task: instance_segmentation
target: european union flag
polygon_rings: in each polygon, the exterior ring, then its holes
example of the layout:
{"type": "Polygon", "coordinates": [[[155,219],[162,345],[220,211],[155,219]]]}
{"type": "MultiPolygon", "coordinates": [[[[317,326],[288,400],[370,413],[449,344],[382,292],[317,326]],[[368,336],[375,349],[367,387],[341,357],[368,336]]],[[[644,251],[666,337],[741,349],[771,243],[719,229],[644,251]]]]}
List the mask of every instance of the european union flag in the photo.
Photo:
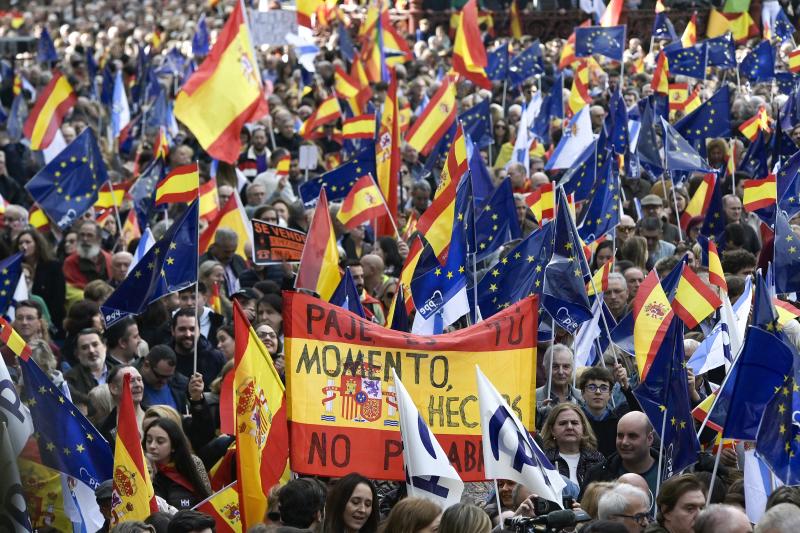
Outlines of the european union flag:
{"type": "Polygon", "coordinates": [[[210,50],[210,36],[206,20],[205,13],[202,13],[197,23],[196,29],[192,39],[192,54],[195,56],[207,56],[210,50]]]}
{"type": "Polygon", "coordinates": [[[484,319],[529,296],[542,293],[544,270],[552,254],[554,223],[549,221],[542,228],[531,233],[504,257],[492,266],[478,284],[478,305],[484,319]]]}
{"type": "Polygon", "coordinates": [[[132,186],[129,192],[132,199],[137,218],[140,228],[148,227],[150,218],[152,214],[163,209],[155,205],[155,192],[158,182],[167,175],[166,163],[160,158],[156,158],[149,163],[142,171],[138,179],[132,186]]]}
{"type": "Polygon", "coordinates": [[[581,323],[592,318],[591,306],[586,292],[585,281],[591,276],[578,233],[571,215],[563,188],[558,188],[554,235],[553,254],[545,270],[545,274],[542,305],[556,322],[569,333],[574,334],[581,323]]]}
{"type": "MultiPolygon", "coordinates": [[[[111,64],[114,62],[106,62],[106,63],[102,71],[102,79],[100,97],[100,102],[106,107],[110,109],[112,105],[113,101],[114,73],[111,69],[111,64]]],[[[130,94],[133,98],[133,89],[130,94]]],[[[133,101],[138,103],[136,99],[132,98],[133,101]]]]}
{"type": "Polygon", "coordinates": [[[350,269],[346,267],[345,274],[329,300],[331,303],[349,311],[365,319],[364,310],[360,300],[360,296],[351,274],[350,269]]]}
{"type": "Polygon", "coordinates": [[[656,13],[653,25],[652,34],[653,38],[657,40],[662,40],[677,41],[678,39],[674,26],[667,16],[666,12],[656,13]]]}
{"type": "Polygon", "coordinates": [[[790,293],[800,291],[800,239],[793,231],[786,216],[781,210],[777,210],[775,226],[774,247],[774,261],[773,265],[774,271],[775,289],[778,294],[790,293]]]}
{"type": "Polygon", "coordinates": [[[714,238],[719,245],[719,238],[724,231],[726,224],[726,217],[723,208],[722,200],[723,194],[721,183],[718,175],[708,208],[706,212],[703,226],[700,233],[709,238],[714,238]]]}
{"type": "Polygon", "coordinates": [[[780,94],[789,95],[797,88],[798,81],[800,81],[800,76],[791,72],[776,72],[775,75],[778,89],[780,94]]]}
{"type": "Polygon", "coordinates": [[[723,35],[703,41],[700,45],[705,47],[706,59],[706,65],[710,67],[714,66],[722,68],[736,68],[735,48],[735,44],[730,32],[723,35]]]}
{"type": "Polygon", "coordinates": [[[89,82],[90,97],[93,99],[97,99],[98,97],[96,80],[98,71],[98,66],[93,53],[92,49],[87,47],[85,55],[86,61],[87,75],[89,82]]]}
{"type": "Polygon", "coordinates": [[[6,315],[10,305],[11,305],[16,288],[22,274],[22,266],[23,254],[20,252],[0,261],[0,315],[6,315]]]}
{"type": "Polygon", "coordinates": [[[491,117],[490,116],[490,99],[487,98],[459,115],[464,133],[475,143],[478,148],[484,148],[493,143],[492,133],[490,130],[491,117]]]}
{"type": "Polygon", "coordinates": [[[775,388],[773,396],[766,405],[757,434],[756,445],[756,452],[769,466],[774,475],[787,485],[800,485],[800,427],[795,419],[795,415],[800,409],[800,357],[795,353],[793,359],[792,371],[786,376],[781,384],[775,388]]]}
{"type": "Polygon", "coordinates": [[[663,169],[663,164],[660,151],[659,143],[656,135],[657,129],[656,115],[654,109],[648,101],[645,106],[641,118],[641,126],[638,138],[636,153],[641,164],[647,167],[650,172],[655,176],[660,175],[663,169]]]}
{"type": "Polygon", "coordinates": [[[617,61],[622,61],[623,53],[625,46],[626,25],[609,27],[600,27],[596,26],[588,27],[575,27],[575,51],[576,57],[586,57],[595,54],[601,55],[617,61]]]}
{"type": "Polygon", "coordinates": [[[782,8],[779,8],[779,10],[773,21],[774,28],[773,29],[774,34],[782,41],[793,41],[794,34],[796,30],[782,8]]]}
{"type": "Polygon", "coordinates": [[[618,176],[608,167],[606,173],[601,179],[596,192],[592,196],[588,204],[583,211],[581,226],[578,229],[578,233],[585,243],[590,243],[607,234],[619,224],[620,214],[620,186],[618,176]]]}
{"type": "Polygon", "coordinates": [[[538,114],[536,115],[532,129],[533,133],[544,143],[549,143],[550,139],[550,125],[553,118],[563,118],[564,114],[563,91],[563,75],[560,71],[555,77],[550,91],[543,100],[538,114]]]}
{"type": "Polygon", "coordinates": [[[763,132],[759,130],[756,139],[752,141],[743,155],[739,165],[738,170],[747,173],[755,178],[759,178],[766,177],[769,173],[769,167],[767,161],[768,152],[766,148],[766,144],[763,132]]]}
{"type": "Polygon", "coordinates": [[[538,74],[544,74],[544,63],[541,45],[537,38],[531,46],[513,58],[510,64],[508,77],[511,87],[518,87],[526,80],[538,74]]]}
{"type": "Polygon", "coordinates": [[[717,137],[729,137],[731,129],[730,116],[730,89],[725,85],[720,89],[714,95],[690,113],[681,118],[674,126],[676,131],[701,153],[705,153],[706,139],[717,137]]]}
{"type": "Polygon", "coordinates": [[[53,41],[47,29],[46,28],[42,28],[39,38],[37,48],[37,62],[47,64],[49,66],[59,60],[57,52],[53,41]]]}
{"type": "Polygon", "coordinates": [[[603,147],[599,147],[599,141],[595,140],[579,157],[575,162],[575,164],[566,170],[559,181],[559,185],[562,186],[567,194],[572,194],[576,202],[581,202],[589,199],[591,195],[591,191],[594,186],[598,172],[604,176],[605,162],[611,159],[610,152],[603,147]]]}
{"type": "MultiPolygon", "coordinates": [[[[467,287],[467,252],[473,250],[470,243],[474,246],[474,212],[470,179],[462,179],[459,183],[455,203],[454,220],[447,258],[444,265],[440,264],[430,246],[426,247],[418,264],[410,285],[417,312],[425,319],[429,319],[438,312],[460,291],[467,287]]],[[[464,315],[470,310],[465,308],[464,315]]]]}
{"type": "Polygon", "coordinates": [[[653,426],[660,435],[665,453],[664,470],[658,474],[667,479],[697,461],[700,446],[692,419],[683,344],[682,324],[677,317],[673,317],[645,380],[634,390],[634,394],[653,426]]]}
{"type": "Polygon", "coordinates": [[[306,206],[311,206],[315,204],[321,188],[325,187],[328,200],[332,202],[344,200],[357,179],[367,174],[377,175],[376,167],[374,142],[364,141],[362,149],[354,158],[317,178],[311,179],[300,185],[299,190],[301,198],[306,206]]]}
{"type": "Polygon", "coordinates": [[[704,80],[706,67],[706,49],[705,45],[701,44],[686,48],[681,48],[679,41],[663,48],[668,61],[670,74],[675,75],[683,75],[704,80]]]}
{"type": "Polygon", "coordinates": [[[342,56],[350,62],[354,60],[356,54],[356,50],[351,39],[348,31],[343,22],[340,21],[338,25],[339,43],[339,49],[342,54],[342,56]]]}
{"type": "Polygon", "coordinates": [[[688,171],[707,172],[711,170],[709,166],[697,152],[663,117],[661,120],[664,136],[665,168],[668,172],[683,171],[688,171]]]}
{"type": "MultiPolygon", "coordinates": [[[[68,485],[76,501],[94,503],[94,491],[101,482],[112,478],[113,468],[113,455],[109,445],[102,436],[80,411],[50,380],[31,358],[18,358],[25,384],[23,400],[30,410],[35,428],[34,438],[37,445],[42,464],[70,476],[74,482],[68,485]]],[[[80,509],[90,531],[92,522],[101,521],[96,527],[102,526],[102,517],[96,505],[93,509],[80,509]]],[[[65,499],[69,500],[70,496],[65,494],[65,499]]]]}
{"type": "Polygon", "coordinates": [[[406,308],[403,292],[404,290],[401,283],[396,284],[396,290],[394,312],[392,317],[387,317],[387,320],[390,319],[391,329],[397,331],[409,332],[410,320],[406,308]]]}
{"type": "Polygon", "coordinates": [[[503,244],[513,239],[520,238],[521,234],[516,215],[515,203],[510,179],[506,178],[500,184],[489,199],[476,215],[476,227],[477,259],[482,260],[503,244]]]}
{"type": "Polygon", "coordinates": [[[486,73],[488,78],[493,81],[503,81],[507,79],[509,75],[509,70],[510,58],[507,44],[502,44],[487,54],[487,60],[486,73]]]}
{"type": "Polygon", "coordinates": [[[776,176],[776,180],[778,208],[784,211],[787,217],[791,218],[800,211],[800,150],[791,156],[781,167],[776,176]]]}
{"type": "Polygon", "coordinates": [[[765,278],[759,269],[756,273],[754,284],[755,288],[755,294],[753,299],[751,324],[763,330],[771,333],[777,336],[783,340],[786,340],[778,322],[778,316],[776,311],[772,302],[772,291],[765,278]]]}
{"type": "Polygon", "coordinates": [[[25,185],[26,190],[41,207],[52,221],[56,223],[61,230],[66,230],[97,201],[99,188],[108,180],[105,164],[91,128],[85,128],[75,139],[25,185]]]}
{"type": "Polygon", "coordinates": [[[761,41],[742,61],[739,66],[739,72],[744,78],[756,83],[773,80],[775,76],[775,51],[769,41],[761,41]]]}
{"type": "Polygon", "coordinates": [[[467,137],[468,166],[472,183],[472,188],[474,204],[476,209],[482,206],[487,199],[494,194],[495,188],[492,182],[491,176],[481,153],[475,146],[471,140],[467,137]]]}
{"type": "Polygon", "coordinates": [[[101,307],[106,326],[110,326],[128,315],[138,315],[151,303],[170,293],[183,289],[197,282],[198,254],[198,200],[194,200],[180,218],[176,220],[161,239],[155,243],[101,307]]]}
{"type": "Polygon", "coordinates": [[[629,144],[628,121],[628,115],[626,106],[621,92],[618,88],[611,96],[609,103],[609,112],[605,120],[606,126],[614,153],[619,154],[627,154],[629,144]]]}

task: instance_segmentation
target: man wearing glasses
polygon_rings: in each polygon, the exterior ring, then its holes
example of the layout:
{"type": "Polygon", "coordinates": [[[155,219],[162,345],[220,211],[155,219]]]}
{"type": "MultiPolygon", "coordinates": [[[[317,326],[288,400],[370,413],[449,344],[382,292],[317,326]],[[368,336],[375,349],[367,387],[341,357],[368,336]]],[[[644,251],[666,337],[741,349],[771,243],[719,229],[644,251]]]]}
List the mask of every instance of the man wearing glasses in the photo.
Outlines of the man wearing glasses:
{"type": "Polygon", "coordinates": [[[615,365],[613,377],[610,370],[601,366],[594,366],[586,368],[580,377],[579,386],[584,400],[583,409],[598,440],[598,450],[607,458],[616,452],[616,440],[617,424],[620,418],[633,408],[639,410],[639,405],[634,396],[628,382],[627,373],[623,365],[615,365]],[[620,382],[620,389],[626,401],[611,406],[610,401],[615,381],[620,382]]]}
{"type": "Polygon", "coordinates": [[[629,533],[640,533],[650,524],[651,518],[648,510],[650,506],[650,498],[641,488],[619,482],[617,485],[602,495],[598,503],[598,516],[600,520],[609,520],[623,524],[629,533]]]}

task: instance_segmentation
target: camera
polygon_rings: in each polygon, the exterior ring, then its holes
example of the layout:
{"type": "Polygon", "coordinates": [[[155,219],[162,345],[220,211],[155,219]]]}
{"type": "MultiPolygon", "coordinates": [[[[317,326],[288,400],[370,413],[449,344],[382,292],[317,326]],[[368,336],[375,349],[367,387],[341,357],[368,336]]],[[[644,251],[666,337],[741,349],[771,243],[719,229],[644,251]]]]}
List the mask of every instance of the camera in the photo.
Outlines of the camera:
{"type": "Polygon", "coordinates": [[[505,529],[517,532],[524,533],[543,529],[546,532],[555,532],[567,528],[573,528],[577,523],[591,520],[591,518],[585,511],[557,510],[546,514],[533,517],[516,516],[509,519],[505,520],[504,525],[505,529]]]}
{"type": "MultiPolygon", "coordinates": [[[[533,509],[536,516],[541,516],[555,511],[560,510],[556,503],[539,497],[533,498],[533,509]]],[[[575,501],[574,498],[568,497],[564,497],[562,500],[562,507],[566,510],[570,510],[575,501]]]]}

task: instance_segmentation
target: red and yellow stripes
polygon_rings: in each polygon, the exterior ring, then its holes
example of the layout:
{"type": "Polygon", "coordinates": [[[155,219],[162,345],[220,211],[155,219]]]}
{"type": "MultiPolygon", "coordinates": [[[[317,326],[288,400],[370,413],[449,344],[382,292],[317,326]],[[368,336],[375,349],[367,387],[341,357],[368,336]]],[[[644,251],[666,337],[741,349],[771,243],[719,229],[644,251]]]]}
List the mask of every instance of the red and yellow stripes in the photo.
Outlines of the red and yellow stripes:
{"type": "Polygon", "coordinates": [[[800,73],[800,49],[792,50],[788,55],[788,66],[789,70],[793,73],[800,73]]]}
{"type": "Polygon", "coordinates": [[[267,508],[267,497],[272,486],[278,484],[288,471],[289,441],[285,392],[280,376],[274,366],[270,354],[259,339],[238,302],[234,302],[235,353],[234,382],[233,388],[236,422],[237,486],[242,532],[250,526],[263,521],[267,508]]]}
{"type": "Polygon", "coordinates": [[[334,121],[341,116],[341,108],[340,108],[338,99],[335,95],[327,98],[319,105],[303,124],[300,129],[299,134],[304,137],[308,137],[312,133],[319,127],[334,121]]]}
{"type": "Polygon", "coordinates": [[[407,143],[416,150],[424,155],[428,154],[433,147],[450,127],[456,119],[456,87],[451,77],[446,76],[443,80],[441,85],[424,110],[411,127],[406,137],[407,143]]]}
{"type": "Polygon", "coordinates": [[[685,265],[672,303],[672,307],[674,311],[690,329],[694,328],[717,309],[723,303],[718,295],[709,287],[703,281],[692,269],[685,265]]]}
{"type": "Polygon", "coordinates": [[[220,210],[216,179],[213,178],[199,186],[199,217],[208,221],[213,220],[218,215],[220,210]]]}
{"type": "Polygon", "coordinates": [[[361,224],[383,217],[387,212],[381,192],[373,179],[370,175],[365,175],[357,180],[344,200],[336,218],[347,228],[354,228],[361,224]]]}
{"type": "Polygon", "coordinates": [[[776,176],[770,173],[766,178],[760,179],[748,179],[743,181],[743,206],[746,211],[751,212],[777,204],[777,191],[776,176]]]}
{"type": "Polygon", "coordinates": [[[17,356],[26,361],[28,360],[31,355],[31,350],[24,339],[22,338],[4,318],[0,317],[0,340],[17,356]]]}
{"type": "Polygon", "coordinates": [[[770,130],[770,120],[767,114],[765,106],[759,106],[757,113],[752,117],[741,124],[739,127],[741,133],[752,142],[756,140],[759,132],[763,132],[768,133],[770,130]]]}
{"type": "Polygon", "coordinates": [[[320,194],[304,247],[294,287],[310,290],[319,294],[321,299],[328,301],[341,280],[342,276],[338,267],[339,259],[338,249],[328,206],[327,196],[323,187],[320,194]]]}
{"type": "Polygon", "coordinates": [[[567,106],[567,115],[572,116],[584,107],[591,102],[589,91],[589,69],[588,62],[584,60],[579,60],[578,65],[573,74],[573,79],[567,106]]]}
{"type": "Polygon", "coordinates": [[[689,223],[692,218],[706,213],[712,199],[716,183],[716,178],[714,174],[706,174],[685,209],[680,218],[680,225],[685,232],[689,223]]]}
{"type": "Polygon", "coordinates": [[[669,94],[669,83],[668,76],[669,74],[667,57],[663,51],[660,51],[658,55],[656,66],[651,83],[651,87],[655,93],[666,95],[669,94]]]}
{"type": "Polygon", "coordinates": [[[65,116],[77,101],[77,96],[66,77],[62,73],[57,72],[42,92],[38,95],[36,103],[25,122],[23,128],[23,133],[30,141],[30,149],[35,150],[41,150],[47,148],[54,138],[65,116]]]}
{"type": "Polygon", "coordinates": [[[555,204],[556,196],[553,182],[539,186],[534,192],[527,195],[525,201],[529,208],[533,213],[537,221],[541,226],[548,220],[554,219],[555,215],[555,204]]]}
{"type": "Polygon", "coordinates": [[[198,197],[199,183],[199,171],[197,163],[180,166],[175,168],[157,184],[156,191],[155,205],[159,205],[182,202],[191,202],[198,197]]]}
{"type": "Polygon", "coordinates": [[[682,47],[686,48],[690,47],[696,44],[697,40],[697,13],[695,12],[688,23],[681,38],[682,47]]]}
{"type": "Polygon", "coordinates": [[[487,89],[491,89],[492,85],[485,72],[487,61],[486,53],[478,24],[478,14],[476,0],[470,0],[464,5],[458,24],[453,49],[452,63],[454,71],[478,86],[487,89]]]}
{"type": "Polygon", "coordinates": [[[589,297],[598,293],[605,292],[608,288],[608,278],[613,266],[613,259],[606,263],[593,274],[592,279],[586,286],[587,290],[587,294],[589,297]]]}
{"type": "Polygon", "coordinates": [[[645,278],[639,288],[633,303],[634,335],[634,353],[641,380],[645,379],[660,346],[668,329],[674,313],[667,297],[660,283],[656,271],[652,270],[645,278]]]}
{"type": "Polygon", "coordinates": [[[385,200],[388,217],[381,217],[377,229],[378,236],[390,236],[395,234],[396,220],[398,209],[398,190],[400,186],[399,174],[401,162],[400,157],[401,139],[399,121],[400,121],[398,105],[398,84],[394,68],[390,72],[390,79],[377,139],[375,145],[377,184],[385,200]]]}
{"type": "Polygon", "coordinates": [[[239,494],[237,488],[237,482],[235,482],[215,493],[207,499],[196,506],[194,509],[209,515],[215,520],[217,533],[242,533],[241,519],[239,505],[239,494]]]}
{"type": "Polygon", "coordinates": [[[344,121],[342,125],[342,137],[345,139],[372,139],[375,137],[376,123],[376,118],[374,114],[365,114],[349,118],[344,121]]]}

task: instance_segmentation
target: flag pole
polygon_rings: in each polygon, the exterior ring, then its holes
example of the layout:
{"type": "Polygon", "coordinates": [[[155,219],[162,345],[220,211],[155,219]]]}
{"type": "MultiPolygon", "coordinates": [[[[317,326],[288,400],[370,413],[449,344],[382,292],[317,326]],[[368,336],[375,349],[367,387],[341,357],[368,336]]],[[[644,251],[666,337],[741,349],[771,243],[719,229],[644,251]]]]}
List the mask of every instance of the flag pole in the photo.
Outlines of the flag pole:
{"type": "Polygon", "coordinates": [[[555,322],[551,314],[551,328],[550,351],[550,357],[548,367],[548,376],[546,393],[546,400],[550,400],[552,385],[552,379],[553,357],[553,349],[555,342],[555,322]]]}
{"type": "MultiPolygon", "coordinates": [[[[193,374],[197,374],[198,348],[198,340],[201,333],[201,327],[200,323],[202,314],[199,304],[199,273],[200,263],[199,259],[200,255],[199,248],[199,238],[195,251],[196,255],[196,265],[195,300],[196,330],[194,338],[193,357],[193,374]]],[[[199,163],[196,162],[198,173],[198,187],[197,191],[198,213],[199,215],[200,188],[199,187],[199,163]]],[[[198,221],[198,232],[199,230],[199,219],[198,221]]]]}
{"type": "MultiPolygon", "coordinates": [[[[114,212],[117,226],[118,242],[119,243],[122,236],[122,225],[116,200],[115,195],[113,184],[110,178],[107,181],[109,185],[110,190],[112,199],[114,212]]],[[[128,243],[123,243],[123,248],[126,244],[128,243]]]]}
{"type": "Polygon", "coordinates": [[[506,107],[507,85],[507,79],[503,81],[502,106],[505,115],[506,107]]]}
{"type": "Polygon", "coordinates": [[[662,423],[661,427],[659,453],[657,474],[656,485],[656,489],[655,494],[658,495],[660,487],[662,478],[662,470],[664,447],[664,441],[663,436],[665,432],[667,419],[667,409],[664,405],[664,411],[662,417],[662,423]]]}
{"type": "Polygon", "coordinates": [[[498,510],[498,518],[500,525],[501,531],[504,527],[504,520],[502,516],[502,509],[501,502],[499,494],[499,489],[496,477],[493,481],[494,481],[494,485],[496,501],[497,506],[498,510]]]}
{"type": "Polygon", "coordinates": [[[711,477],[710,479],[709,486],[706,503],[707,507],[711,502],[711,498],[714,482],[717,476],[719,466],[721,457],[721,453],[723,448],[724,439],[722,438],[720,432],[720,441],[718,445],[711,477]]]}

